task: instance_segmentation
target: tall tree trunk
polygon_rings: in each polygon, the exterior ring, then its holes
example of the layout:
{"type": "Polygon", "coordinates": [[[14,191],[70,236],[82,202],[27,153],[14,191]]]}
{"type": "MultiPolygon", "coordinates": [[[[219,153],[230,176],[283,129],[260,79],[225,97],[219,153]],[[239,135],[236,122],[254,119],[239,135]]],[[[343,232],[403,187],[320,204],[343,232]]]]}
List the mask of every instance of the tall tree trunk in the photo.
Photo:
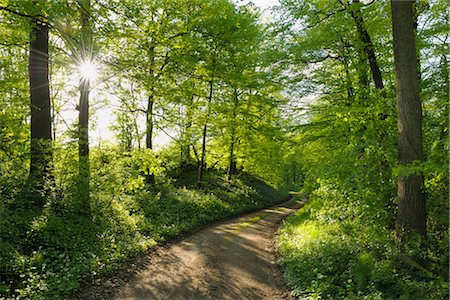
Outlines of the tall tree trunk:
{"type": "MultiPolygon", "coordinates": [[[[79,106],[79,141],[78,145],[79,159],[79,184],[78,188],[80,201],[77,205],[76,209],[85,214],[90,214],[90,173],[89,150],[89,93],[90,85],[89,78],[81,78],[79,89],[80,93],[79,106]]],[[[92,55],[93,51],[92,38],[92,32],[90,24],[90,0],[79,1],[81,18],[81,38],[80,36],[81,46],[80,48],[82,61],[84,63],[92,63],[93,58],[92,55]]]]}
{"type": "Polygon", "coordinates": [[[83,157],[87,158],[89,155],[89,134],[88,130],[89,122],[89,92],[90,84],[89,79],[85,78],[80,80],[80,85],[79,89],[80,93],[79,106],[79,152],[80,162],[83,157]]]}
{"type": "Polygon", "coordinates": [[[229,157],[228,176],[228,180],[231,180],[233,175],[235,174],[236,168],[236,164],[234,156],[234,151],[236,140],[236,123],[235,125],[239,100],[239,97],[237,89],[234,89],[234,98],[232,112],[232,120],[230,137],[231,141],[230,140],[229,157]]]}
{"type": "MultiPolygon", "coordinates": [[[[391,1],[395,67],[397,88],[398,147],[398,163],[403,166],[409,166],[413,161],[422,161],[422,112],[419,89],[419,79],[417,75],[417,66],[416,45],[414,27],[413,5],[414,1],[391,1]]],[[[398,176],[398,209],[396,225],[398,233],[401,237],[405,231],[415,231],[426,237],[426,206],[423,186],[424,182],[422,174],[415,173],[407,176],[398,176]]]]}
{"type": "MultiPolygon", "coordinates": [[[[375,85],[378,90],[383,90],[384,86],[381,71],[379,67],[375,53],[373,44],[369,34],[365,27],[363,18],[358,7],[351,9],[351,14],[356,24],[357,30],[361,40],[364,52],[367,57],[369,64],[371,72],[375,85]]],[[[359,4],[359,0],[354,0],[352,3],[359,4]]]]}
{"type": "Polygon", "coordinates": [[[149,149],[153,149],[153,117],[154,97],[152,93],[148,98],[147,108],[146,113],[146,121],[147,119],[146,128],[146,148],[149,149]]]}
{"type": "MultiPolygon", "coordinates": [[[[366,65],[367,59],[367,57],[365,52],[362,48],[358,47],[357,46],[358,54],[358,58],[359,60],[356,66],[356,67],[358,74],[358,79],[360,87],[364,89],[368,89],[369,85],[368,72],[367,63],[366,65]]],[[[366,100],[366,93],[365,90],[362,94],[362,98],[366,100]]]]}
{"type": "MultiPolygon", "coordinates": [[[[146,126],[147,124],[146,133],[146,149],[153,149],[153,118],[154,96],[152,90],[152,94],[151,94],[148,99],[148,103],[146,113],[146,121],[147,119],[146,126]]],[[[155,178],[154,174],[150,173],[151,171],[152,170],[147,170],[147,175],[146,173],[145,179],[147,184],[154,184],[155,182],[155,178]]]]}
{"type": "Polygon", "coordinates": [[[207,127],[209,119],[210,107],[212,101],[213,93],[213,79],[211,78],[209,82],[209,93],[207,105],[207,113],[204,125],[203,127],[202,142],[201,157],[199,165],[198,174],[198,181],[199,185],[200,185],[203,178],[205,166],[206,146],[207,127]]]}
{"type": "Polygon", "coordinates": [[[229,163],[227,175],[228,175],[228,180],[231,180],[233,176],[236,172],[236,162],[234,156],[234,149],[236,141],[235,138],[235,130],[233,127],[232,131],[230,147],[229,152],[229,163]]]}
{"type": "Polygon", "coordinates": [[[30,37],[29,60],[30,101],[31,117],[31,142],[30,153],[31,157],[29,178],[32,182],[38,191],[42,191],[45,185],[46,179],[51,177],[52,167],[52,125],[50,95],[49,87],[48,50],[48,27],[43,21],[36,18],[32,22],[32,29],[30,37]]]}
{"type": "Polygon", "coordinates": [[[191,132],[193,112],[193,108],[194,96],[192,96],[189,102],[186,106],[186,110],[181,127],[180,133],[181,131],[181,141],[180,150],[181,162],[181,166],[186,166],[191,164],[192,160],[190,152],[191,138],[191,132]]]}
{"type": "MultiPolygon", "coordinates": [[[[155,92],[155,51],[155,47],[153,44],[148,50],[148,54],[150,57],[149,75],[150,81],[150,94],[148,98],[146,113],[146,149],[153,149],[153,138],[154,120],[154,116],[155,92]]],[[[146,184],[151,184],[155,183],[155,178],[154,174],[150,174],[150,170],[147,170],[146,179],[146,184]]]]}
{"type": "Polygon", "coordinates": [[[141,149],[141,136],[139,130],[139,125],[136,119],[135,119],[133,123],[134,133],[136,137],[137,143],[138,150],[139,149],[141,149]]]}

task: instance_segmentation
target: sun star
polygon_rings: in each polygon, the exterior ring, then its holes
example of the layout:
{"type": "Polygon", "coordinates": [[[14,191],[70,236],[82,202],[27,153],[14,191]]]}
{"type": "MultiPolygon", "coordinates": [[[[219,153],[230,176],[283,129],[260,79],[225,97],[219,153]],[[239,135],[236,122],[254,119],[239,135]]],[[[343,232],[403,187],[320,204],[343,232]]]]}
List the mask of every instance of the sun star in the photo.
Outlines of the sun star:
{"type": "Polygon", "coordinates": [[[87,79],[90,81],[92,81],[96,79],[98,74],[97,66],[93,62],[89,61],[88,61],[81,63],[81,65],[79,67],[79,71],[82,78],[87,79]]]}

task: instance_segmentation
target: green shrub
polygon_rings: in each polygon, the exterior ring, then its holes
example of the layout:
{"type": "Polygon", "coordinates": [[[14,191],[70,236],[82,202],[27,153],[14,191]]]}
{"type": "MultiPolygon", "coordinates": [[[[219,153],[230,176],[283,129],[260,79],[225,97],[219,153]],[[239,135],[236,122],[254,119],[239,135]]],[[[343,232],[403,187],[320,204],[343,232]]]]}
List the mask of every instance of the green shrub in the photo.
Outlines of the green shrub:
{"type": "Polygon", "coordinates": [[[441,271],[446,265],[438,266],[437,262],[444,262],[448,265],[447,247],[449,243],[440,244],[430,240],[426,251],[422,250],[420,238],[409,243],[398,244],[389,230],[363,223],[356,219],[351,222],[347,220],[340,223],[325,220],[321,217],[322,213],[314,213],[320,208],[317,199],[310,202],[294,216],[285,221],[279,233],[279,248],[287,282],[294,290],[294,294],[301,299],[436,299],[448,299],[448,286],[447,275],[441,271]]]}

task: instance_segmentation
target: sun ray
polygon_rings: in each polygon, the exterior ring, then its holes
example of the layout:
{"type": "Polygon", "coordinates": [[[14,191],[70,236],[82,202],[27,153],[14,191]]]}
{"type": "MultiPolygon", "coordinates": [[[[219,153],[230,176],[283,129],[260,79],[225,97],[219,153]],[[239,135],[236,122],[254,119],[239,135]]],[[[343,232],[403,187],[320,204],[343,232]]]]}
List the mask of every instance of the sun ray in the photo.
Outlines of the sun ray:
{"type": "Polygon", "coordinates": [[[98,72],[97,67],[95,63],[90,61],[84,61],[86,62],[82,62],[79,66],[79,70],[80,74],[83,79],[87,79],[90,81],[94,81],[97,77],[98,76],[98,72]]]}

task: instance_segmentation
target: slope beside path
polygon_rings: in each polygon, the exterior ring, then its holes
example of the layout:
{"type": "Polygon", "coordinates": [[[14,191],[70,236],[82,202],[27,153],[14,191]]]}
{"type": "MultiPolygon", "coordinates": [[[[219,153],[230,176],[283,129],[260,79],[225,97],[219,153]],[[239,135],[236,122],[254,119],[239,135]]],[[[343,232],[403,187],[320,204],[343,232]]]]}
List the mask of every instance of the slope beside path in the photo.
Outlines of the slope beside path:
{"type": "Polygon", "coordinates": [[[106,279],[98,286],[91,287],[77,296],[86,299],[115,299],[119,300],[132,299],[291,299],[285,285],[275,257],[274,235],[281,220],[302,206],[305,203],[292,200],[282,204],[245,215],[241,217],[207,227],[176,243],[149,253],[146,257],[141,257],[139,262],[126,266],[130,269],[137,265],[136,270],[129,270],[127,277],[114,276],[106,279]]]}

